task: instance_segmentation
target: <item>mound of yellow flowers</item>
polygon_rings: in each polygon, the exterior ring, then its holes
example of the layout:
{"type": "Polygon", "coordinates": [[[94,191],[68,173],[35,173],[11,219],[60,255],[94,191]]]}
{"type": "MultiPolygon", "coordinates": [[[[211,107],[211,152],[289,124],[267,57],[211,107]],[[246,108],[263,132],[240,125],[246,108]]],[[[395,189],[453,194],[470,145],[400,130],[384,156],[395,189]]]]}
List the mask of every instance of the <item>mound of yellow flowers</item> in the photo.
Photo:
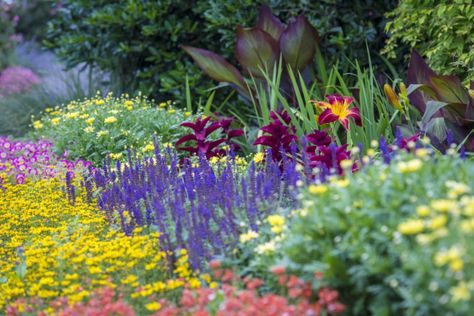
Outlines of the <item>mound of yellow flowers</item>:
{"type": "Polygon", "coordinates": [[[64,183],[57,179],[49,179],[17,185],[6,184],[0,192],[0,278],[0,314],[4,314],[8,306],[15,306],[16,311],[34,310],[52,314],[54,309],[48,304],[57,299],[66,299],[69,305],[82,301],[88,298],[95,289],[103,287],[113,288],[139,305],[144,306],[149,303],[148,298],[154,294],[165,296],[184,286],[199,287],[201,282],[190,270],[185,249],[181,251],[173,272],[166,260],[169,254],[159,250],[159,233],[146,234],[140,230],[135,230],[132,236],[127,236],[111,227],[104,214],[85,202],[87,198],[79,193],[73,206],[69,203],[65,193],[64,183]]]}

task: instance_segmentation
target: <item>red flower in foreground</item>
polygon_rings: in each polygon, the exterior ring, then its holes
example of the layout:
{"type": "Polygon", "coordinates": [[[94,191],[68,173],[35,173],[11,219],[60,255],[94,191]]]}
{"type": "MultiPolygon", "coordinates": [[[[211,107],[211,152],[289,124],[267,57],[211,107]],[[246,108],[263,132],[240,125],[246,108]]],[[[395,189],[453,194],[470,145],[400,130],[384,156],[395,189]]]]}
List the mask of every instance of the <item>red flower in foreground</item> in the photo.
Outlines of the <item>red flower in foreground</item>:
{"type": "Polygon", "coordinates": [[[324,111],[318,116],[318,122],[320,125],[334,122],[339,121],[344,127],[347,131],[349,128],[349,119],[351,116],[358,127],[362,125],[360,113],[358,108],[354,107],[350,109],[350,105],[353,101],[353,98],[345,96],[341,96],[336,94],[326,96],[327,102],[322,102],[312,101],[315,105],[324,111]]]}

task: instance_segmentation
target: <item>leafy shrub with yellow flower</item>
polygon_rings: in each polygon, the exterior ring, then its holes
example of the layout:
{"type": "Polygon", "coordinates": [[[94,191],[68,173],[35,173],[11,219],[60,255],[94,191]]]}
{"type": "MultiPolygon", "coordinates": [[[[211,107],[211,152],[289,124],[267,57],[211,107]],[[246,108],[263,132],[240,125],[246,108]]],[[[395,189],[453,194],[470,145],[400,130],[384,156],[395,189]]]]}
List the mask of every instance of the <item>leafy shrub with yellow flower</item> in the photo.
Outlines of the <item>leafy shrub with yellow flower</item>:
{"type": "Polygon", "coordinates": [[[429,150],[422,148],[411,154],[399,154],[390,165],[373,159],[371,165],[353,174],[348,174],[344,180],[337,180],[324,184],[313,184],[303,193],[302,208],[293,212],[295,217],[283,246],[288,267],[297,271],[303,275],[320,271],[330,285],[340,292],[343,302],[351,302],[349,309],[355,315],[468,315],[474,303],[474,191],[474,162],[462,158],[450,150],[446,156],[429,154],[429,150]]]}
{"type": "Polygon", "coordinates": [[[141,96],[131,98],[126,95],[115,97],[110,94],[105,97],[98,97],[77,101],[73,101],[64,107],[48,108],[41,118],[33,121],[34,133],[36,137],[51,140],[59,153],[67,152],[70,159],[83,159],[93,162],[97,165],[102,164],[108,154],[111,159],[118,160],[126,158],[127,149],[135,150],[139,156],[154,152],[153,139],[162,144],[173,143],[187,132],[184,128],[178,125],[192,114],[174,107],[171,101],[156,105],[151,101],[141,96]]]}
{"type": "MultiPolygon", "coordinates": [[[[161,251],[159,245],[159,234],[155,232],[146,232],[141,229],[135,229],[130,237],[110,226],[105,214],[98,210],[94,205],[86,202],[88,197],[78,191],[75,201],[68,200],[65,194],[65,184],[57,178],[52,178],[18,184],[5,183],[0,193],[0,288],[0,315],[7,312],[12,315],[41,312],[51,315],[59,314],[60,310],[51,302],[62,302],[62,308],[70,308],[92,298],[96,290],[103,288],[115,289],[134,307],[138,314],[142,315],[156,311],[160,307],[155,295],[173,299],[184,287],[197,288],[201,286],[201,282],[210,282],[209,276],[203,275],[199,277],[189,269],[187,250],[177,250],[174,254],[161,251]]],[[[82,180],[78,176],[71,181],[78,185],[82,180]]]]}

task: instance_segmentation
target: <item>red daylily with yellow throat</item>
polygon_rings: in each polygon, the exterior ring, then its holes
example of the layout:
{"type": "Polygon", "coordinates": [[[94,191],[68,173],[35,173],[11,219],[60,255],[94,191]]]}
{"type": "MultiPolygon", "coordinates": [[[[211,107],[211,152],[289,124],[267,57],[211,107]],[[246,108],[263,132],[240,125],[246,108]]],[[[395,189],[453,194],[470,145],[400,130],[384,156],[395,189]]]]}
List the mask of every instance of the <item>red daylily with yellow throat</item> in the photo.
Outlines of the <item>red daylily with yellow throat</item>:
{"type": "Polygon", "coordinates": [[[361,118],[359,110],[357,107],[350,108],[350,104],[353,102],[353,98],[345,96],[335,95],[327,95],[326,98],[328,102],[312,101],[311,102],[315,103],[316,108],[323,109],[322,113],[318,116],[318,124],[321,125],[338,121],[343,125],[346,130],[350,129],[349,128],[349,118],[352,117],[354,121],[357,126],[362,126],[361,118]]]}

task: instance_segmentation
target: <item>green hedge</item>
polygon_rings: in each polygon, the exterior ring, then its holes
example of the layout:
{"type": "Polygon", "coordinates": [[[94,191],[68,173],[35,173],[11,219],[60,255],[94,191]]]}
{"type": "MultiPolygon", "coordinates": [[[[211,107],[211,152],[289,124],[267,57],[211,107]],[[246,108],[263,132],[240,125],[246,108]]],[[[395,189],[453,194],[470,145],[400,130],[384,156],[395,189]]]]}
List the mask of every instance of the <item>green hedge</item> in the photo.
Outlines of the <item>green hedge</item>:
{"type": "MultiPolygon", "coordinates": [[[[63,7],[49,26],[46,45],[53,49],[71,66],[84,62],[112,72],[112,78],[119,90],[131,92],[138,89],[144,93],[164,100],[172,98],[176,100],[182,99],[185,76],[189,76],[191,86],[198,95],[204,95],[204,90],[216,84],[202,76],[190,58],[184,55],[179,45],[184,44],[213,50],[226,57],[232,57],[235,43],[234,33],[237,24],[248,26],[253,25],[260,6],[263,1],[228,1],[206,0],[187,1],[181,0],[148,1],[134,0],[123,1],[103,0],[92,1],[82,0],[64,0],[63,7]]],[[[265,1],[280,18],[285,21],[290,17],[303,12],[317,28],[321,37],[323,55],[336,59],[346,55],[351,58],[367,59],[365,39],[373,51],[377,51],[382,47],[384,39],[383,29],[385,21],[384,13],[394,8],[396,4],[395,0],[373,1],[353,1],[349,3],[343,0],[331,1],[291,1],[272,0],[265,1]]]]}
{"type": "Polygon", "coordinates": [[[474,7],[471,0],[459,0],[446,2],[434,0],[402,0],[396,9],[386,15],[394,21],[387,23],[387,31],[392,34],[384,50],[389,57],[394,58],[399,54],[398,45],[406,45],[419,51],[422,56],[427,58],[429,64],[435,71],[444,75],[458,75],[466,82],[474,79],[474,7]]]}

